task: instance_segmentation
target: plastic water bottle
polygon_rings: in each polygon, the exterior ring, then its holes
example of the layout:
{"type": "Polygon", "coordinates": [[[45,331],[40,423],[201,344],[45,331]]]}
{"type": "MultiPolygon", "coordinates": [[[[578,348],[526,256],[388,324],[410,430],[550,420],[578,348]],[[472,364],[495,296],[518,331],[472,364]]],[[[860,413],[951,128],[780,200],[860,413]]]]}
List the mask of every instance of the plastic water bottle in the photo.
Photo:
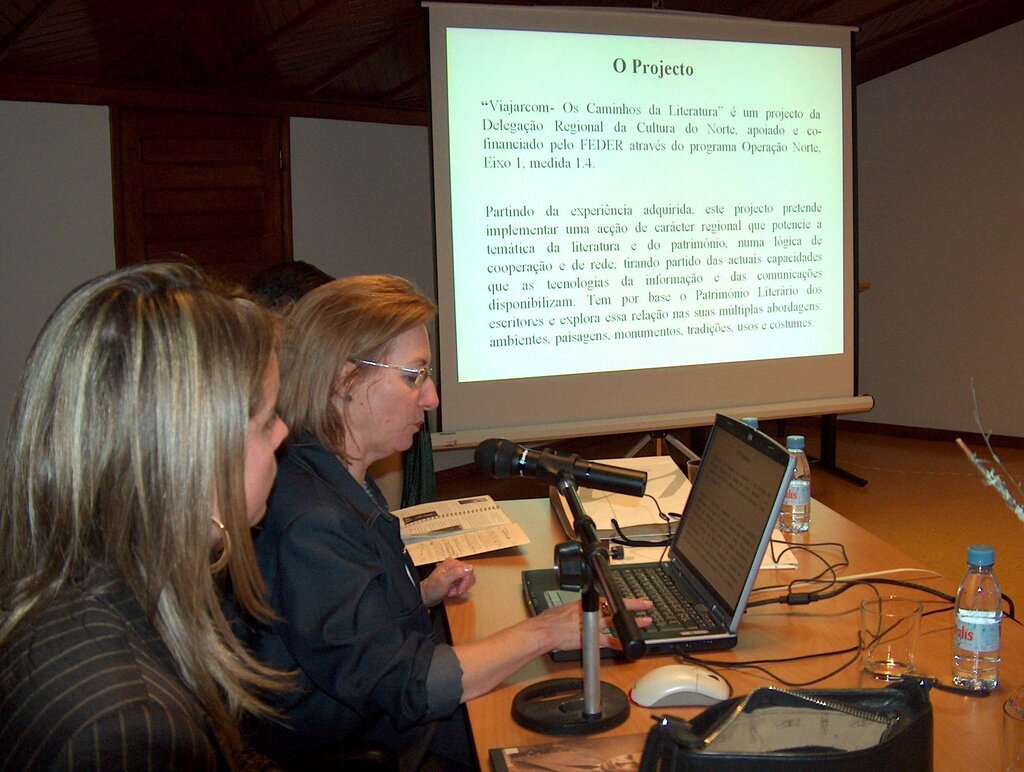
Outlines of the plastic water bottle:
{"type": "Polygon", "coordinates": [[[759,422],[757,417],[744,417],[740,420],[745,425],[754,429],[759,429],[759,422]]]}
{"type": "Polygon", "coordinates": [[[1000,653],[1002,612],[1000,587],[994,573],[994,548],[986,545],[974,545],[968,548],[967,561],[968,567],[958,590],[955,606],[955,626],[953,656],[953,683],[959,687],[974,690],[997,687],[1001,658],[1000,653]]]}
{"type": "Polygon", "coordinates": [[[800,533],[809,530],[811,511],[811,494],[810,467],[805,451],[805,438],[800,435],[789,435],[786,439],[787,450],[796,458],[796,463],[791,481],[787,490],[778,520],[779,530],[788,533],[800,533]]]}

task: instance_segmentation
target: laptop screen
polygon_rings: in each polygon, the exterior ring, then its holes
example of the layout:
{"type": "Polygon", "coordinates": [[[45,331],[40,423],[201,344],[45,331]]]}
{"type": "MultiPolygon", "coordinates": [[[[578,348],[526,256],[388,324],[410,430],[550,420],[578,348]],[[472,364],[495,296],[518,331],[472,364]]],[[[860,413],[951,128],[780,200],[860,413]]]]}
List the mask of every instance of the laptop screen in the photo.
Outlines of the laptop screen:
{"type": "Polygon", "coordinates": [[[701,463],[698,483],[694,486],[686,505],[686,516],[680,527],[672,548],[673,556],[679,560],[708,587],[730,615],[735,612],[765,534],[767,521],[775,518],[782,494],[781,487],[788,471],[789,455],[783,447],[763,434],[731,418],[718,416],[701,463]]]}

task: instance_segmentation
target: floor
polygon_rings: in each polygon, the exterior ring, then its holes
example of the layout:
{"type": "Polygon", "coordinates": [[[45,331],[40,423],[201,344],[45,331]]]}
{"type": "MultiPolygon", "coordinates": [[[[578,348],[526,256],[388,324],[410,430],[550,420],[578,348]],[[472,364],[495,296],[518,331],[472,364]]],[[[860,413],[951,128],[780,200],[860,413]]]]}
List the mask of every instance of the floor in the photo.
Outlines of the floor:
{"type": "MultiPolygon", "coordinates": [[[[1013,514],[953,441],[913,439],[847,429],[840,421],[836,465],[868,482],[862,488],[812,466],[812,496],[955,582],[963,575],[967,546],[977,543],[992,544],[996,551],[996,573],[1004,593],[1024,604],[1024,524],[1013,514]]],[[[489,493],[497,499],[529,498],[546,495],[546,489],[532,480],[491,480],[469,466],[441,472],[438,476],[438,498],[452,498],[470,493],[489,493]]],[[[624,456],[637,437],[625,436],[595,438],[552,444],[555,449],[577,452],[588,458],[611,458],[624,456]]],[[[1024,479],[1024,448],[999,448],[995,449],[1014,480],[1024,479]]],[[[817,421],[788,422],[786,432],[806,434],[809,454],[817,454],[819,447],[817,421]]],[[[989,458],[982,445],[971,448],[989,458]]],[[[1024,493],[1016,497],[1024,503],[1024,493]]]]}
{"type": "MultiPolygon", "coordinates": [[[[964,573],[967,547],[980,542],[996,547],[996,575],[1005,594],[1024,603],[1024,524],[1014,515],[994,488],[990,487],[955,442],[911,439],[874,434],[841,431],[837,447],[837,465],[869,482],[860,488],[823,472],[813,476],[812,487],[814,496],[871,532],[900,547],[903,551],[957,582],[964,573]]],[[[1007,482],[1024,479],[1024,450],[1017,448],[995,448],[1010,475],[1007,482]]],[[[973,451],[984,458],[992,460],[984,445],[969,445],[973,451]]],[[[1017,499],[1024,503],[1024,496],[1017,490],[1017,499]]]]}

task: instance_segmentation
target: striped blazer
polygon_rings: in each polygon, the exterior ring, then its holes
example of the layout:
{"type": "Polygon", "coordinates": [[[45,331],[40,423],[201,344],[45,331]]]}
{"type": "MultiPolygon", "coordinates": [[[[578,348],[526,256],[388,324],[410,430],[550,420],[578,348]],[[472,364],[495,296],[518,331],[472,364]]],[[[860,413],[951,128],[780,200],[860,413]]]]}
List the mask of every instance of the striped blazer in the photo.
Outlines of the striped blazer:
{"type": "Polygon", "coordinates": [[[55,770],[214,770],[225,766],[200,705],[178,677],[169,651],[147,621],[141,606],[121,582],[106,575],[67,589],[17,633],[0,651],[0,770],[50,769],[55,770]]]}

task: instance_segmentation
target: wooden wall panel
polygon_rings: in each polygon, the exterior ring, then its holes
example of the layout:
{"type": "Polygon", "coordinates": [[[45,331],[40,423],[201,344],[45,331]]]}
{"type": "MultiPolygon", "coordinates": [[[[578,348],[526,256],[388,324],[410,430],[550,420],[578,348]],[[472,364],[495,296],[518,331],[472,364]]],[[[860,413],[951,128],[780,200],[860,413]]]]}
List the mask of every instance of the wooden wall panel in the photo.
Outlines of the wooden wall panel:
{"type": "Polygon", "coordinates": [[[290,198],[287,139],[287,118],[276,117],[167,112],[115,108],[111,110],[117,265],[187,257],[214,275],[244,283],[254,271],[265,266],[291,259],[290,198]]]}

